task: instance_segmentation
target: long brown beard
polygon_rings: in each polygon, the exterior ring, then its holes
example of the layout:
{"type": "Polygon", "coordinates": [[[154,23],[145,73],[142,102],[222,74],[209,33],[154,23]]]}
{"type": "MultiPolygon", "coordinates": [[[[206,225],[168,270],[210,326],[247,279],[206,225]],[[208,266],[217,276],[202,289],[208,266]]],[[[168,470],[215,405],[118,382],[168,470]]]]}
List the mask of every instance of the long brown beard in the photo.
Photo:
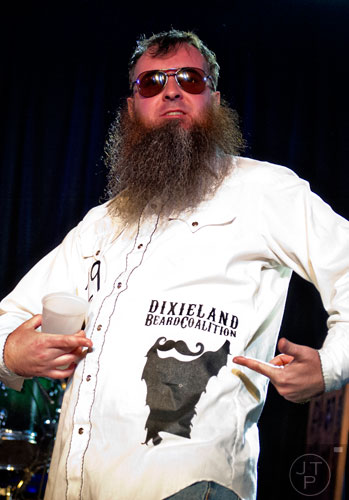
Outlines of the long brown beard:
{"type": "Polygon", "coordinates": [[[107,192],[110,199],[109,211],[112,216],[120,217],[123,221],[132,223],[138,219],[145,206],[151,202],[155,212],[161,210],[161,215],[166,216],[195,208],[199,203],[213,195],[232,168],[231,155],[238,155],[242,150],[244,143],[238,126],[235,112],[224,103],[219,106],[207,110],[204,117],[187,129],[182,128],[179,120],[174,120],[152,128],[146,126],[136,118],[131,119],[126,108],[121,110],[111,128],[105,150],[105,160],[109,170],[107,192]]]}

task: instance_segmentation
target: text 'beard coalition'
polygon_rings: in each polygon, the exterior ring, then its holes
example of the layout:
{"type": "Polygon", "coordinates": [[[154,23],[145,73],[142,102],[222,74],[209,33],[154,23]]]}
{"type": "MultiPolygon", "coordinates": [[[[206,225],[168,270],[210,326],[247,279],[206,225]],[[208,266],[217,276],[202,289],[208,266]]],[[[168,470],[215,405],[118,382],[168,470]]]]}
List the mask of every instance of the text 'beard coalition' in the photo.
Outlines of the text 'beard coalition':
{"type": "Polygon", "coordinates": [[[166,301],[168,300],[161,301],[152,299],[145,322],[145,326],[178,326],[184,329],[189,328],[197,329],[218,335],[236,337],[236,331],[239,321],[237,316],[231,313],[222,311],[214,307],[208,307],[201,304],[166,301]]]}

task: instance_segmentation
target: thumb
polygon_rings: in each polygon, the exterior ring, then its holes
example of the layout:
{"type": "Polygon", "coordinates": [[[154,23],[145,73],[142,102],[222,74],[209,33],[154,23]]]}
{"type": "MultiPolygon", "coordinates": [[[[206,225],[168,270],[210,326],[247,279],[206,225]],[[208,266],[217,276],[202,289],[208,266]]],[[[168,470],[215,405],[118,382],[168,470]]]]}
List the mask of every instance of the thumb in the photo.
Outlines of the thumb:
{"type": "Polygon", "coordinates": [[[28,329],[36,329],[41,325],[42,321],[42,315],[40,314],[36,314],[38,315],[35,315],[31,318],[28,320],[24,322],[23,326],[28,329]]]}
{"type": "Polygon", "coordinates": [[[286,354],[295,358],[300,354],[300,349],[298,348],[302,347],[290,341],[285,338],[281,338],[278,343],[278,348],[281,354],[286,354]]]}

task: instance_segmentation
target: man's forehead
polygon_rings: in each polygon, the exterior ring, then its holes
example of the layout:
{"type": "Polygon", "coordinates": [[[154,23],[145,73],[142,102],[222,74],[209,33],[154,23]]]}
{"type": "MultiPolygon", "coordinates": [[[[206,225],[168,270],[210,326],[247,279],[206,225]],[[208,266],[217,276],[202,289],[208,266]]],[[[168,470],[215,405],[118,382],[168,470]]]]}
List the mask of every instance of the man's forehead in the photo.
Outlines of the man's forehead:
{"type": "Polygon", "coordinates": [[[184,44],[174,48],[166,54],[156,56],[152,55],[152,48],[148,49],[139,59],[135,65],[134,74],[136,76],[145,71],[157,69],[164,69],[185,67],[187,66],[196,67],[207,70],[207,64],[202,54],[193,46],[186,44],[184,44]]]}

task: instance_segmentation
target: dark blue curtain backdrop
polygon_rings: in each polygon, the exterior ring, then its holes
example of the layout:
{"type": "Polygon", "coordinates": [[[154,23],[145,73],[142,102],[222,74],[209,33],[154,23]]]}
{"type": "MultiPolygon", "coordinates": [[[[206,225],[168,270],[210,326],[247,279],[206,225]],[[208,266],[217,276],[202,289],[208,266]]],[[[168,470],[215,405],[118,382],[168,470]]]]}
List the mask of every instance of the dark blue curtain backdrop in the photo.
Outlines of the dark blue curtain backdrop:
{"type": "MultiPolygon", "coordinates": [[[[331,204],[336,211],[349,218],[348,173],[349,141],[348,110],[348,33],[349,9],[347,0],[294,0],[262,1],[242,0],[204,4],[163,3],[138,6],[88,0],[64,2],[13,2],[0,9],[0,86],[1,116],[0,150],[1,262],[0,271],[1,297],[9,292],[24,273],[40,258],[56,245],[90,208],[100,202],[104,195],[106,171],[102,161],[103,147],[109,126],[128,93],[127,61],[138,36],[169,28],[192,29],[216,52],[221,66],[220,91],[239,113],[243,131],[248,143],[247,156],[286,165],[310,181],[313,190],[331,204]]],[[[288,478],[290,466],[304,451],[308,405],[294,405],[284,400],[270,387],[267,404],[260,422],[261,446],[258,500],[296,499],[288,478]]],[[[326,330],[326,315],[312,286],[294,276],[281,333],[293,341],[316,347],[321,346],[326,330]]]]}

